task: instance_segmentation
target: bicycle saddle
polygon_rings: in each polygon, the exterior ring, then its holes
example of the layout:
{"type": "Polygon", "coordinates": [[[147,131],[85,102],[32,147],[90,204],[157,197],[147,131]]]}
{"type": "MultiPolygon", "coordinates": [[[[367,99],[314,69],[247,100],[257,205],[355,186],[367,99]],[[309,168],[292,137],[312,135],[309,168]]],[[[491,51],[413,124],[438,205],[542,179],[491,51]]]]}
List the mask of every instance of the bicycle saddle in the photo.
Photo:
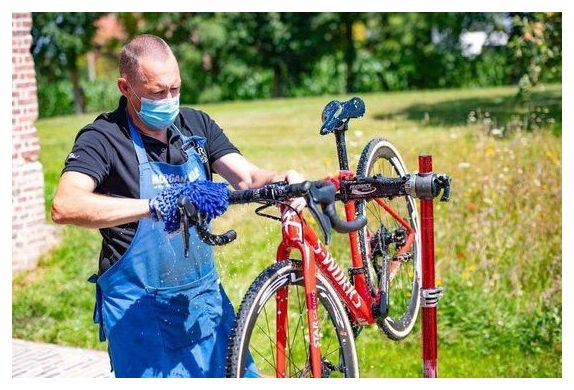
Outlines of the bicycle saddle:
{"type": "Polygon", "coordinates": [[[365,112],[365,105],[362,99],[356,97],[344,102],[340,102],[336,100],[329,102],[325,107],[322,113],[322,126],[319,133],[322,135],[328,134],[336,130],[342,129],[345,124],[352,118],[357,118],[363,116],[365,112]]]}

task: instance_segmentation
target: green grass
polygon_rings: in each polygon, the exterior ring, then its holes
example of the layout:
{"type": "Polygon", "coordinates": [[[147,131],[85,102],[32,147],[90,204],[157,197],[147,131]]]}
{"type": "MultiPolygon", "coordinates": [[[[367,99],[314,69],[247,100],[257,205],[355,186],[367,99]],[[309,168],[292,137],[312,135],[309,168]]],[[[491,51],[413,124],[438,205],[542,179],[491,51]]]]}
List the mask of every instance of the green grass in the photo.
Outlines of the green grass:
{"type": "MultiPolygon", "coordinates": [[[[562,376],[561,343],[561,85],[552,85],[536,92],[530,111],[514,104],[515,87],[468,90],[424,91],[361,95],[367,104],[367,116],[351,122],[348,145],[351,166],[355,167],[363,146],[373,137],[384,136],[393,142],[401,152],[408,168],[416,170],[417,155],[433,153],[435,171],[449,173],[453,178],[452,202],[437,203],[435,209],[435,232],[438,281],[447,289],[439,309],[440,375],[450,377],[558,377],[562,376]],[[483,118],[492,118],[497,126],[528,119],[533,131],[516,131],[507,137],[499,139],[485,135],[483,118]],[[480,121],[469,123],[469,113],[480,110],[480,121]]],[[[61,246],[43,257],[36,271],[15,276],[13,283],[13,336],[21,338],[103,349],[105,345],[97,341],[96,326],[91,323],[93,286],[84,281],[96,270],[100,239],[98,232],[66,226],[61,246]]],[[[280,171],[293,168],[314,179],[337,172],[337,163],[333,136],[321,137],[318,133],[322,108],[329,100],[340,96],[227,103],[199,106],[218,122],[246,157],[260,166],[280,171]]],[[[234,244],[216,250],[216,262],[231,300],[238,305],[249,284],[273,260],[280,229],[276,223],[253,215],[253,206],[240,206],[233,209],[213,224],[217,232],[233,226],[239,237],[234,244]]],[[[366,329],[357,340],[362,377],[418,377],[421,371],[419,325],[412,335],[402,342],[391,342],[375,328],[366,329]]],[[[42,147],[41,159],[45,173],[47,215],[60,172],[78,129],[95,118],[95,114],[38,120],[37,125],[42,147]]],[[[335,236],[331,248],[341,265],[349,266],[348,255],[344,248],[347,237],[335,236]]]]}

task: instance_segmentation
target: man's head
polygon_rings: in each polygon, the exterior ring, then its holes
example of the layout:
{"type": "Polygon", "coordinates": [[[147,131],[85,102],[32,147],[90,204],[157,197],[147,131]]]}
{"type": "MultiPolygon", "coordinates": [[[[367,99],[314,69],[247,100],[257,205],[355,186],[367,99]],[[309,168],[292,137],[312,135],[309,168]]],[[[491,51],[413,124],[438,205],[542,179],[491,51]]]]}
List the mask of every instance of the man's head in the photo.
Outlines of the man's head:
{"type": "MultiPolygon", "coordinates": [[[[128,100],[128,106],[132,119],[139,122],[136,117],[142,106],[142,98],[156,101],[170,99],[179,96],[181,81],[178,64],[169,46],[160,38],[152,35],[144,34],[135,37],[122,48],[119,64],[120,77],[117,81],[118,88],[128,100]]],[[[140,127],[143,123],[135,123],[140,127]]]]}

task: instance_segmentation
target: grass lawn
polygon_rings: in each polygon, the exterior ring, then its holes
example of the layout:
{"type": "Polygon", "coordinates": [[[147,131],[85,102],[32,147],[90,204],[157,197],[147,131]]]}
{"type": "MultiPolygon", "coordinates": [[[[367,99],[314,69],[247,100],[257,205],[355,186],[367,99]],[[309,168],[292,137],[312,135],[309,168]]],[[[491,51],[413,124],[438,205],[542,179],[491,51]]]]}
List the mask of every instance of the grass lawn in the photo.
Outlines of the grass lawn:
{"type": "MultiPolygon", "coordinates": [[[[439,308],[440,375],[447,377],[558,377],[562,376],[561,247],[561,85],[552,85],[536,91],[530,112],[514,104],[515,87],[366,94],[361,95],[367,106],[366,117],[352,121],[347,137],[351,166],[355,168],[362,148],[371,138],[382,136],[392,141],[400,150],[409,170],[416,170],[417,156],[424,153],[433,154],[435,171],[449,173],[453,179],[452,200],[448,203],[437,203],[435,209],[435,240],[438,280],[447,290],[439,308]],[[483,129],[489,121],[499,127],[526,127],[517,118],[542,126],[543,130],[517,131],[502,139],[486,135],[483,129]]],[[[105,350],[105,344],[98,343],[96,326],[91,323],[94,287],[85,281],[97,268],[97,258],[101,239],[98,232],[65,226],[61,245],[42,258],[36,271],[17,275],[13,281],[13,337],[105,350]]],[[[218,122],[246,157],[260,166],[280,171],[294,168],[313,180],[335,173],[337,166],[334,137],[318,135],[322,108],[332,98],[345,99],[340,96],[224,103],[198,106],[218,122]]],[[[255,216],[253,206],[238,206],[213,223],[217,233],[233,226],[239,237],[232,245],[216,249],[216,262],[231,300],[237,305],[253,279],[273,261],[280,232],[277,223],[255,216]]],[[[400,342],[392,342],[373,326],[362,332],[357,342],[362,377],[418,377],[421,371],[420,329],[418,325],[412,335],[400,342]]],[[[61,169],[79,128],[93,120],[96,114],[38,120],[37,127],[42,147],[41,160],[44,166],[47,215],[61,169]]],[[[332,250],[341,265],[350,266],[344,247],[347,237],[334,235],[332,250]]]]}

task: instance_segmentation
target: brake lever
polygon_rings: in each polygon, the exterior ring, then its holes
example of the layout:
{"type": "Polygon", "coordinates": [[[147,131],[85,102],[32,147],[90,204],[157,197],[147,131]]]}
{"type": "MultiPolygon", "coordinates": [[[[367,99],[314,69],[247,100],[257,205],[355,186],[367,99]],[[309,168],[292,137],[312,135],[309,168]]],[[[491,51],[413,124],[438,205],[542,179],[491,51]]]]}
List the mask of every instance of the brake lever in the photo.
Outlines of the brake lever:
{"type": "Polygon", "coordinates": [[[351,221],[345,221],[340,219],[337,215],[335,205],[337,188],[329,181],[324,182],[316,183],[309,189],[307,200],[313,215],[318,222],[324,234],[326,244],[330,243],[331,228],[340,233],[347,233],[361,229],[367,224],[367,219],[362,215],[357,217],[351,221]],[[317,204],[321,204],[321,212],[317,209],[317,204]]]}
{"type": "Polygon", "coordinates": [[[331,228],[332,228],[330,219],[323,213],[318,209],[317,204],[317,198],[313,196],[313,190],[310,190],[306,198],[307,204],[313,216],[318,223],[320,227],[324,237],[325,244],[329,245],[331,237],[331,228]]]}
{"type": "MultiPolygon", "coordinates": [[[[189,209],[188,205],[191,203],[187,201],[187,197],[181,197],[178,202],[178,208],[180,212],[182,227],[182,232],[184,244],[184,256],[187,258],[189,254],[189,215],[193,215],[190,213],[188,214],[189,209]]],[[[192,204],[191,206],[194,210],[195,209],[192,204]]]]}

